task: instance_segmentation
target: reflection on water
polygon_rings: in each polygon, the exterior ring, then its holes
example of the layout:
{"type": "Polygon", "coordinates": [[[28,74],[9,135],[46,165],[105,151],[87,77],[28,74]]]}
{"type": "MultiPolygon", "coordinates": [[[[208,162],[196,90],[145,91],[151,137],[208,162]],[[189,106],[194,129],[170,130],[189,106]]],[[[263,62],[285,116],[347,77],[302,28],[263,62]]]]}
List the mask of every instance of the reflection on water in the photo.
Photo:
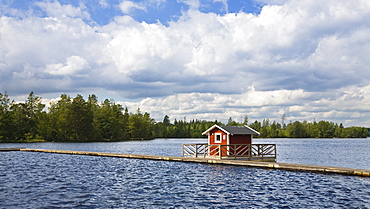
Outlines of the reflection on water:
{"type": "MultiPolygon", "coordinates": [[[[370,178],[364,178],[349,176],[329,175],[301,172],[295,172],[220,165],[145,160],[43,153],[13,152],[2,152],[0,156],[0,205],[4,208],[53,208],[57,207],[82,208],[139,208],[224,208],[228,207],[243,208],[370,208],[370,178]]],[[[185,140],[155,140],[151,141],[108,143],[53,143],[31,144],[5,144],[9,147],[20,147],[96,151],[147,154],[148,150],[156,150],[158,155],[181,155],[181,145],[185,140]]],[[[310,159],[292,147],[294,143],[284,140],[276,143],[288,151],[280,151],[280,158],[290,160],[289,153],[299,155],[299,159],[304,160],[310,159]]],[[[302,144],[297,143],[298,148],[310,146],[302,144]]],[[[196,139],[189,143],[199,143],[196,139]]],[[[268,139],[256,139],[264,142],[268,139]]],[[[343,145],[334,144],[339,147],[343,145]]]]}

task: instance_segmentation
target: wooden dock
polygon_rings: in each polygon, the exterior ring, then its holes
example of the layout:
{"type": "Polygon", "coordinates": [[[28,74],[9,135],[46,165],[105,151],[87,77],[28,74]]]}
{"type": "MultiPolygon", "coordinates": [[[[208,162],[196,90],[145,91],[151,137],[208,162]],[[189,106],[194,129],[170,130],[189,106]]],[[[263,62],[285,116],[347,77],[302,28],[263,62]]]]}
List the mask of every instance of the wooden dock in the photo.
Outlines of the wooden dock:
{"type": "Polygon", "coordinates": [[[184,157],[168,156],[148,155],[130,154],[112,153],[98,152],[80,151],[58,150],[38,149],[16,148],[0,148],[0,151],[18,151],[35,152],[54,153],[63,154],[82,155],[97,156],[106,157],[129,158],[139,159],[156,160],[166,161],[189,162],[200,163],[217,164],[252,167],[262,168],[269,169],[277,169],[294,171],[313,172],[332,174],[350,175],[366,177],[370,177],[370,170],[359,169],[345,168],[341,167],[319,166],[311,165],[293,164],[285,163],[267,162],[263,162],[240,160],[234,160],[216,159],[206,158],[184,157]]]}
{"type": "Polygon", "coordinates": [[[196,157],[226,159],[242,160],[265,161],[270,161],[276,162],[276,144],[221,144],[213,145],[203,143],[201,144],[182,144],[182,157],[196,157]]]}

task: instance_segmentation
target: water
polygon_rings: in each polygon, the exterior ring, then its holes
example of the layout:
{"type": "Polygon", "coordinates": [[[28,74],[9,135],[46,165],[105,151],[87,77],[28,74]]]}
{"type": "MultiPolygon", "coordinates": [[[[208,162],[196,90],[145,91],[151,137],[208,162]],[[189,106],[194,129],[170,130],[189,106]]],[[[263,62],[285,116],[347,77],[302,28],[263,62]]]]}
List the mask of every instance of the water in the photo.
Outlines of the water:
{"type": "MultiPolygon", "coordinates": [[[[20,152],[1,152],[0,157],[0,208],[328,208],[370,208],[370,178],[264,169],[221,165],[129,159],[44,153],[20,152]]],[[[309,164],[328,165],[369,169],[370,162],[369,158],[370,140],[366,139],[355,139],[349,144],[348,140],[326,139],[255,139],[253,143],[276,143],[278,151],[278,162],[309,164]]],[[[0,144],[0,147],[18,147],[109,152],[181,156],[181,143],[205,143],[205,139],[177,140],[158,139],[151,141],[144,141],[109,143],[45,143],[23,144],[0,144]]]]}
{"type": "Polygon", "coordinates": [[[277,162],[291,163],[315,165],[332,166],[353,168],[366,169],[370,170],[370,139],[254,139],[254,143],[271,143],[277,145],[277,162]]]}

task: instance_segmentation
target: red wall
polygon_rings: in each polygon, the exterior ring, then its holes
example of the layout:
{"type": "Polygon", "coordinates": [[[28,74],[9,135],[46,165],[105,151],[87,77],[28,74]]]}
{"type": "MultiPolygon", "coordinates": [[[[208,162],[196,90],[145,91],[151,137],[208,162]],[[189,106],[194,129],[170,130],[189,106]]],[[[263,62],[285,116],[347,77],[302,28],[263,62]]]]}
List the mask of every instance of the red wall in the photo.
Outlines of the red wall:
{"type": "Polygon", "coordinates": [[[212,144],[221,145],[219,144],[226,145],[227,143],[227,134],[226,134],[220,130],[216,128],[214,129],[210,132],[210,144],[212,144]],[[215,135],[216,133],[220,133],[222,134],[221,139],[221,143],[215,143],[215,135]],[[224,137],[225,135],[225,139],[224,137]]]}
{"type": "Polygon", "coordinates": [[[232,135],[234,136],[230,136],[230,144],[251,144],[252,142],[252,136],[250,135],[232,135]]]}
{"type": "MultiPolygon", "coordinates": [[[[227,143],[227,134],[226,134],[220,130],[216,128],[214,129],[210,132],[210,140],[209,144],[214,145],[226,145],[227,143]],[[215,143],[215,139],[216,133],[221,133],[221,143],[215,143]]],[[[213,155],[217,153],[219,148],[215,146],[212,146],[210,149],[210,154],[213,155]]],[[[223,155],[225,155],[224,153],[223,155]]]]}

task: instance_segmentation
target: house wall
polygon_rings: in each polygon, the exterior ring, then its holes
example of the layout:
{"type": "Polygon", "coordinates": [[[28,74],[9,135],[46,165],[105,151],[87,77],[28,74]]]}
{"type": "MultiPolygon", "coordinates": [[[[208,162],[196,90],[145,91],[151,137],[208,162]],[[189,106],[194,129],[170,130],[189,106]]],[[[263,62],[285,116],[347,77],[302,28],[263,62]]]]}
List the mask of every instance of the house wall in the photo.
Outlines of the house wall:
{"type": "Polygon", "coordinates": [[[216,128],[214,129],[210,132],[209,144],[213,144],[220,145],[220,144],[225,145],[227,144],[227,134],[221,131],[220,129],[216,128]],[[216,143],[215,140],[216,133],[221,133],[221,143],[216,143]]]}
{"type": "Polygon", "coordinates": [[[234,136],[230,136],[230,144],[252,144],[252,135],[232,135],[234,136]]]}
{"type": "MultiPolygon", "coordinates": [[[[226,145],[227,143],[227,134],[220,130],[221,129],[215,128],[209,134],[209,144],[212,145],[226,145]],[[216,134],[221,134],[221,143],[215,142],[216,134]]],[[[209,150],[211,155],[216,155],[214,154],[219,153],[218,149],[220,148],[217,146],[213,146],[209,148],[211,149],[209,150]]],[[[221,155],[225,156],[227,155],[223,154],[221,155]]]]}
{"type": "Polygon", "coordinates": [[[219,156],[219,151],[220,147],[223,150],[221,151],[223,156],[232,155],[245,155],[245,152],[249,152],[247,151],[251,148],[248,146],[240,146],[232,148],[230,147],[225,146],[221,147],[219,146],[217,145],[237,144],[252,144],[252,135],[229,135],[226,133],[222,131],[218,128],[216,127],[209,131],[208,136],[208,144],[211,145],[215,145],[217,146],[211,146],[209,149],[209,154],[213,156],[219,156]],[[217,134],[221,134],[221,143],[217,142],[215,142],[216,136],[217,134]]]}

